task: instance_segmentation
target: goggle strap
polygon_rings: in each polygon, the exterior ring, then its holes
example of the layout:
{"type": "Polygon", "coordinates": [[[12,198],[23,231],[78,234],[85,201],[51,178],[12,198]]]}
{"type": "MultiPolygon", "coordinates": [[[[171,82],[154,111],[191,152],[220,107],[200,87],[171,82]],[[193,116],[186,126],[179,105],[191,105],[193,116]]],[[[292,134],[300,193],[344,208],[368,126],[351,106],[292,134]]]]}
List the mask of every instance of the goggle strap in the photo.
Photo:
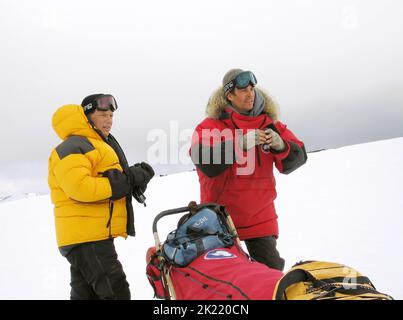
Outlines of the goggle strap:
{"type": "Polygon", "coordinates": [[[226,94],[232,90],[235,85],[235,80],[231,80],[230,82],[225,85],[223,89],[225,94],[226,94]]]}
{"type": "Polygon", "coordinates": [[[254,74],[250,71],[245,71],[236,76],[234,79],[229,82],[223,87],[224,93],[226,96],[235,86],[238,88],[238,82],[241,76],[245,75],[249,76],[247,80],[249,80],[246,86],[240,86],[239,88],[244,88],[251,84],[254,86],[257,84],[257,80],[254,74]]]}
{"type": "Polygon", "coordinates": [[[84,106],[84,112],[86,112],[92,110],[94,107],[92,102],[84,106]]]}

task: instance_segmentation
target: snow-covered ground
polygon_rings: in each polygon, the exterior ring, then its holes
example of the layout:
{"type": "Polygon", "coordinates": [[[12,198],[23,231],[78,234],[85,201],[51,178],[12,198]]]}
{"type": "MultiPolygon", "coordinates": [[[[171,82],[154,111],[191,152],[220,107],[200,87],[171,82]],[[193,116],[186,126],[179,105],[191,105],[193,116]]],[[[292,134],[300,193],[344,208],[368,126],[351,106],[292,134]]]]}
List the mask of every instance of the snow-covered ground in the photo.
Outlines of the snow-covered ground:
{"type": "MultiPolygon", "coordinates": [[[[286,262],[286,271],[299,260],[319,260],[343,263],[355,268],[372,280],[379,291],[392,295],[396,299],[403,299],[401,272],[403,265],[403,190],[403,137],[324,151],[310,154],[307,164],[288,176],[277,174],[278,197],[276,201],[280,227],[279,249],[286,262]]],[[[1,232],[0,239],[2,252],[0,263],[0,299],[68,299],[70,288],[69,264],[59,253],[56,245],[52,206],[48,195],[37,196],[33,194],[24,199],[0,203],[1,232]]],[[[192,200],[199,201],[199,188],[197,175],[194,171],[153,178],[147,190],[147,208],[135,203],[135,213],[137,237],[125,240],[120,238],[115,241],[117,250],[130,284],[133,299],[153,299],[153,293],[145,275],[145,256],[147,248],[153,245],[152,224],[155,215],[164,210],[185,206],[192,200]]],[[[174,229],[179,216],[163,218],[159,224],[161,239],[165,238],[166,233],[174,229]]]]}

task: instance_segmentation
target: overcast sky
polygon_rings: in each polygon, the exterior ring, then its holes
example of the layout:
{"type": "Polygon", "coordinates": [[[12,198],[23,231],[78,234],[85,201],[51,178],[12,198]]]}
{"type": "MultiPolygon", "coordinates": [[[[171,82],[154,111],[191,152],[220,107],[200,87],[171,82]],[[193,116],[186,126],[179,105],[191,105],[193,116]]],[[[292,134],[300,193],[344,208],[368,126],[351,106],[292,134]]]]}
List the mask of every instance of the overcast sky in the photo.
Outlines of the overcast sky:
{"type": "Polygon", "coordinates": [[[51,115],[62,104],[79,103],[85,95],[101,92],[114,94],[119,106],[112,131],[126,151],[129,162],[145,160],[152,141],[147,140],[155,129],[164,130],[169,138],[176,131],[191,131],[203,118],[207,101],[212,91],[218,87],[225,72],[234,67],[253,70],[260,86],[268,91],[280,105],[281,119],[305,143],[308,150],[336,147],[381,139],[403,136],[403,2],[396,0],[363,0],[359,1],[327,0],[240,1],[236,0],[104,1],[0,0],[0,97],[3,123],[0,130],[3,140],[0,162],[2,178],[23,175],[47,175],[46,168],[50,150],[61,142],[51,128],[51,115]],[[37,163],[42,169],[29,171],[29,165],[21,163],[37,163]]]}

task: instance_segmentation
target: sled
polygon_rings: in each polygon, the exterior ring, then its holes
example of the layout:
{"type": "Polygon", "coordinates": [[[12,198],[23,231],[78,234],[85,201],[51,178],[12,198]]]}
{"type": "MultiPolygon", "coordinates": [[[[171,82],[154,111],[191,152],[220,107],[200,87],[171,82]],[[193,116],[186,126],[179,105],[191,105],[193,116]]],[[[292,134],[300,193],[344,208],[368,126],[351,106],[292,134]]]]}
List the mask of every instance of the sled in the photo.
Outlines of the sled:
{"type": "Polygon", "coordinates": [[[282,277],[283,273],[252,260],[242,248],[234,225],[230,216],[223,206],[212,203],[198,205],[192,201],[188,206],[164,211],[155,217],[152,228],[155,242],[155,247],[150,248],[147,253],[147,267],[146,274],[157,298],[171,300],[242,300],[271,299],[278,280],[282,277]],[[186,213],[179,221],[177,229],[170,233],[165,241],[161,243],[157,225],[161,218],[181,213],[186,213]],[[178,236],[184,226],[190,234],[190,238],[185,240],[178,236]],[[215,217],[213,213],[217,215],[219,222],[215,222],[215,227],[222,231],[216,232],[212,231],[211,226],[215,217]]]}
{"type": "Polygon", "coordinates": [[[188,206],[164,211],[157,215],[153,223],[153,231],[155,243],[155,247],[150,248],[147,253],[147,265],[146,274],[157,298],[171,300],[273,300],[394,300],[391,296],[377,291],[371,280],[354,269],[342,264],[330,262],[316,261],[302,261],[296,264],[285,274],[253,260],[249,256],[241,247],[239,238],[231,218],[224,206],[212,203],[199,205],[192,201],[188,206]],[[162,244],[157,229],[157,223],[161,218],[180,213],[187,213],[179,220],[177,229],[168,234],[167,238],[162,244]]]}

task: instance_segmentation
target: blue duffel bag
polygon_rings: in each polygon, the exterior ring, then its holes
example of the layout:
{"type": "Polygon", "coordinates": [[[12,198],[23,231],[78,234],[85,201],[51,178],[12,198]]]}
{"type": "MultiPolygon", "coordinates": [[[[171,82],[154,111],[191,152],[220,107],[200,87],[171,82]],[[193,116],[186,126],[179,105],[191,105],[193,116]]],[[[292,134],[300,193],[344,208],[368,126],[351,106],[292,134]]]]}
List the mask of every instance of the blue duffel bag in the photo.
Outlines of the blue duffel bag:
{"type": "Polygon", "coordinates": [[[212,249],[233,246],[234,240],[227,227],[218,216],[216,212],[209,208],[204,208],[189,217],[185,217],[176,230],[169,233],[166,240],[163,245],[162,251],[165,258],[171,263],[182,268],[186,266],[199,256],[207,251],[212,249]]]}

